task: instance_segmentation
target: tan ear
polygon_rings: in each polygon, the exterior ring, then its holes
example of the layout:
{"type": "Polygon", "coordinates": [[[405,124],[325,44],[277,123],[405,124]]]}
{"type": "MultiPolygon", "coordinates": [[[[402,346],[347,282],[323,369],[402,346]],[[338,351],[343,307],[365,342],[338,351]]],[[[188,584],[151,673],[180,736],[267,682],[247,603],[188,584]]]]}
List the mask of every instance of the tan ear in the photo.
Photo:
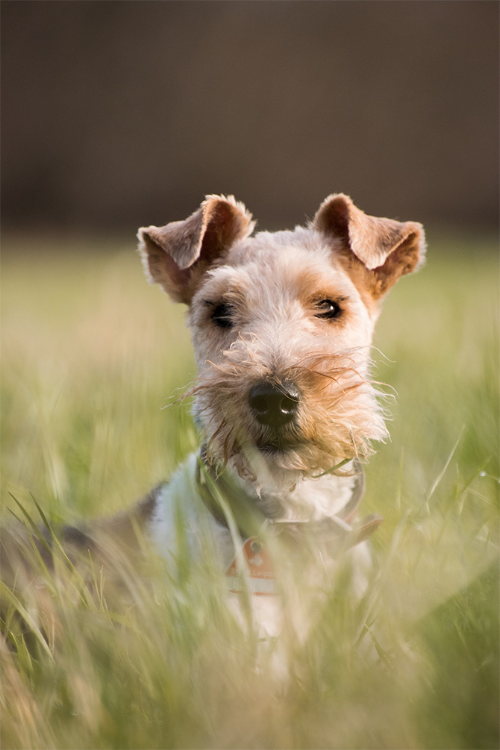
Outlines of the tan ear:
{"type": "Polygon", "coordinates": [[[200,208],[184,221],[172,222],[163,227],[152,226],[141,228],[138,233],[139,249],[147,277],[151,282],[160,284],[173,300],[189,304],[200,278],[210,265],[226,251],[238,240],[246,237],[253,231],[254,223],[252,217],[243,204],[236,201],[233,196],[224,197],[211,195],[206,197],[200,208]]]}
{"type": "Polygon", "coordinates": [[[365,275],[366,283],[372,296],[376,298],[380,297],[403,275],[414,271],[423,263],[425,254],[425,237],[422,225],[416,222],[400,222],[385,218],[378,218],[369,216],[355,206],[350,198],[343,194],[336,194],[328,197],[321,205],[312,222],[312,227],[332,239],[340,240],[344,249],[355,257],[350,260],[359,261],[367,271],[365,275]]]}

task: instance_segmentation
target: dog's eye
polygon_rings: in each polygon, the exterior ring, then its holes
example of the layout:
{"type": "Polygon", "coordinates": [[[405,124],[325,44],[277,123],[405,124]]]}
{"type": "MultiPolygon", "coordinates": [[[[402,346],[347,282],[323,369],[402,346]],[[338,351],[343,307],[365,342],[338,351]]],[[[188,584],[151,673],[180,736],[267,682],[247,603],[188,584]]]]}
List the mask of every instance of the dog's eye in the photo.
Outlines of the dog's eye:
{"type": "Polygon", "coordinates": [[[332,300],[324,299],[316,303],[316,307],[318,311],[314,316],[323,319],[333,319],[338,318],[342,314],[342,310],[338,304],[332,300]]]}
{"type": "Polygon", "coordinates": [[[233,325],[232,317],[233,309],[228,303],[222,303],[217,305],[212,314],[211,319],[218,327],[223,328],[231,328],[233,325]]]}

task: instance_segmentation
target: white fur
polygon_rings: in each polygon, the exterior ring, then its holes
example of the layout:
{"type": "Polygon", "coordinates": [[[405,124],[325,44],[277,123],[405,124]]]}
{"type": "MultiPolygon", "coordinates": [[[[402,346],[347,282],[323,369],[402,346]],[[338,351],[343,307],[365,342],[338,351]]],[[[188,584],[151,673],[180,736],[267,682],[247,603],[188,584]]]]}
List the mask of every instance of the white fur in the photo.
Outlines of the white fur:
{"type": "MultiPolygon", "coordinates": [[[[169,482],[164,485],[157,494],[157,503],[147,531],[157,551],[165,560],[173,573],[176,564],[178,545],[176,528],[178,512],[182,520],[183,529],[188,541],[190,554],[195,561],[201,560],[208,533],[215,558],[222,574],[226,572],[235,557],[236,553],[230,531],[215,520],[198,493],[196,475],[198,457],[193,453],[176,471],[169,482]]],[[[354,477],[327,476],[317,480],[302,480],[288,497],[289,501],[288,517],[308,519],[318,521],[336,516],[349,502],[355,481],[354,477]]],[[[252,595],[252,608],[255,626],[259,637],[264,639],[278,637],[282,627],[282,611],[279,596],[262,596],[252,595]]],[[[361,595],[366,585],[366,568],[369,561],[368,547],[362,543],[348,553],[360,560],[355,573],[355,594],[361,595]]],[[[233,613],[243,627],[246,623],[242,613],[240,595],[227,591],[227,601],[233,613]]],[[[252,485],[233,475],[232,480],[244,483],[246,491],[259,499],[252,485]]],[[[301,629],[305,632],[305,624],[301,629]]]]}

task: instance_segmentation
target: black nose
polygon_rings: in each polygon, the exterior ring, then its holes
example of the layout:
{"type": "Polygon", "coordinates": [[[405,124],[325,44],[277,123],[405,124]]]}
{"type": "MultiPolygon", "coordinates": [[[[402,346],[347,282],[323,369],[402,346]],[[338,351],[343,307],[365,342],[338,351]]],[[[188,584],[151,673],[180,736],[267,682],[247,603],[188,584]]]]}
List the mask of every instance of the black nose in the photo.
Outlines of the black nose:
{"type": "Polygon", "coordinates": [[[297,387],[290,383],[284,384],[274,384],[270,382],[260,382],[251,389],[249,396],[249,404],[257,421],[261,424],[277,428],[282,426],[293,420],[296,414],[298,408],[300,397],[300,393],[297,387]]]}

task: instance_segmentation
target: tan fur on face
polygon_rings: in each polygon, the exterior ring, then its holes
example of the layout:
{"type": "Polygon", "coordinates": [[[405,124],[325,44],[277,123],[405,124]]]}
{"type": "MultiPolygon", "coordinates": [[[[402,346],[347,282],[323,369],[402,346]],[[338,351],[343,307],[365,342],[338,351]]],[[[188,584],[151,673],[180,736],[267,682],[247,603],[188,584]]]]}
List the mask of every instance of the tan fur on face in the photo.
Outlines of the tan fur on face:
{"type": "Polygon", "coordinates": [[[355,207],[350,198],[339,193],[324,201],[310,227],[275,233],[262,232],[251,238],[250,218],[242,204],[218,204],[207,220],[207,202],[188,220],[142,231],[147,244],[143,251],[151,269],[156,262],[156,250],[147,243],[160,244],[177,266],[172,271],[169,260],[156,280],[174,297],[190,303],[189,319],[200,377],[190,392],[195,398],[195,413],[207,436],[209,455],[219,461],[229,461],[243,477],[254,475],[249,454],[259,450],[273,473],[273,468],[304,476],[316,476],[344,458],[365,457],[371,452],[371,441],[385,438],[386,432],[376,398],[378,394],[369,379],[369,350],[381,297],[400,276],[417,268],[424,254],[423,230],[420,224],[370,217],[355,207]],[[247,400],[253,386],[264,381],[284,387],[290,381],[301,391],[296,420],[276,433],[256,420],[247,400]],[[317,317],[320,300],[330,300],[339,305],[342,315],[330,321],[317,317]],[[222,304],[228,312],[232,327],[218,327],[212,316],[222,304]],[[280,449],[268,450],[271,443],[280,449]]]}
{"type": "Polygon", "coordinates": [[[217,458],[228,460],[245,476],[253,473],[247,462],[248,447],[265,445],[272,437],[270,429],[257,423],[248,404],[248,395],[253,385],[264,380],[279,384],[291,380],[302,393],[297,424],[287,426],[283,432],[286,449],[265,458],[270,465],[309,476],[328,470],[336,461],[344,458],[365,457],[371,452],[370,441],[384,438],[385,430],[375,398],[375,392],[368,382],[369,349],[373,327],[370,314],[351,280],[318,235],[308,249],[299,241],[300,233],[284,232],[272,235],[260,235],[237,245],[227,256],[224,264],[211,270],[193,300],[190,317],[200,376],[192,392],[195,396],[195,411],[205,428],[209,442],[209,452],[217,458]],[[220,329],[212,321],[211,314],[215,306],[222,302],[231,304],[235,326],[230,329],[220,329]],[[317,301],[326,298],[338,301],[342,309],[341,319],[329,321],[317,319],[317,301]]]}
{"type": "Polygon", "coordinates": [[[234,196],[207,196],[200,208],[184,221],[172,222],[163,227],[150,226],[139,230],[138,237],[140,241],[139,248],[146,274],[150,281],[161,284],[174,301],[189,303],[201,277],[208,267],[236,241],[251,234],[255,225],[250,214],[241,203],[235,201],[234,196]]]}
{"type": "Polygon", "coordinates": [[[330,469],[334,463],[345,458],[365,458],[371,453],[370,440],[384,438],[385,430],[374,399],[374,394],[369,385],[356,369],[356,353],[328,356],[321,352],[277,373],[260,361],[252,341],[241,340],[226,353],[226,362],[214,366],[191,391],[196,397],[196,411],[205,425],[208,438],[208,455],[215,460],[231,461],[242,476],[253,476],[252,468],[248,464],[248,449],[264,446],[273,435],[269,428],[258,424],[253,417],[247,403],[249,389],[260,380],[267,380],[278,385],[291,381],[300,388],[303,398],[299,407],[298,425],[290,424],[283,429],[282,439],[286,444],[286,449],[268,457],[269,464],[307,476],[313,476],[330,469]]]}
{"type": "Polygon", "coordinates": [[[341,242],[346,267],[350,270],[360,286],[374,299],[382,297],[401,276],[410,273],[423,264],[425,255],[425,237],[422,225],[416,222],[401,222],[389,219],[369,216],[355,206],[350,198],[344,194],[330,195],[320,207],[311,226],[337,245],[341,242]]]}

